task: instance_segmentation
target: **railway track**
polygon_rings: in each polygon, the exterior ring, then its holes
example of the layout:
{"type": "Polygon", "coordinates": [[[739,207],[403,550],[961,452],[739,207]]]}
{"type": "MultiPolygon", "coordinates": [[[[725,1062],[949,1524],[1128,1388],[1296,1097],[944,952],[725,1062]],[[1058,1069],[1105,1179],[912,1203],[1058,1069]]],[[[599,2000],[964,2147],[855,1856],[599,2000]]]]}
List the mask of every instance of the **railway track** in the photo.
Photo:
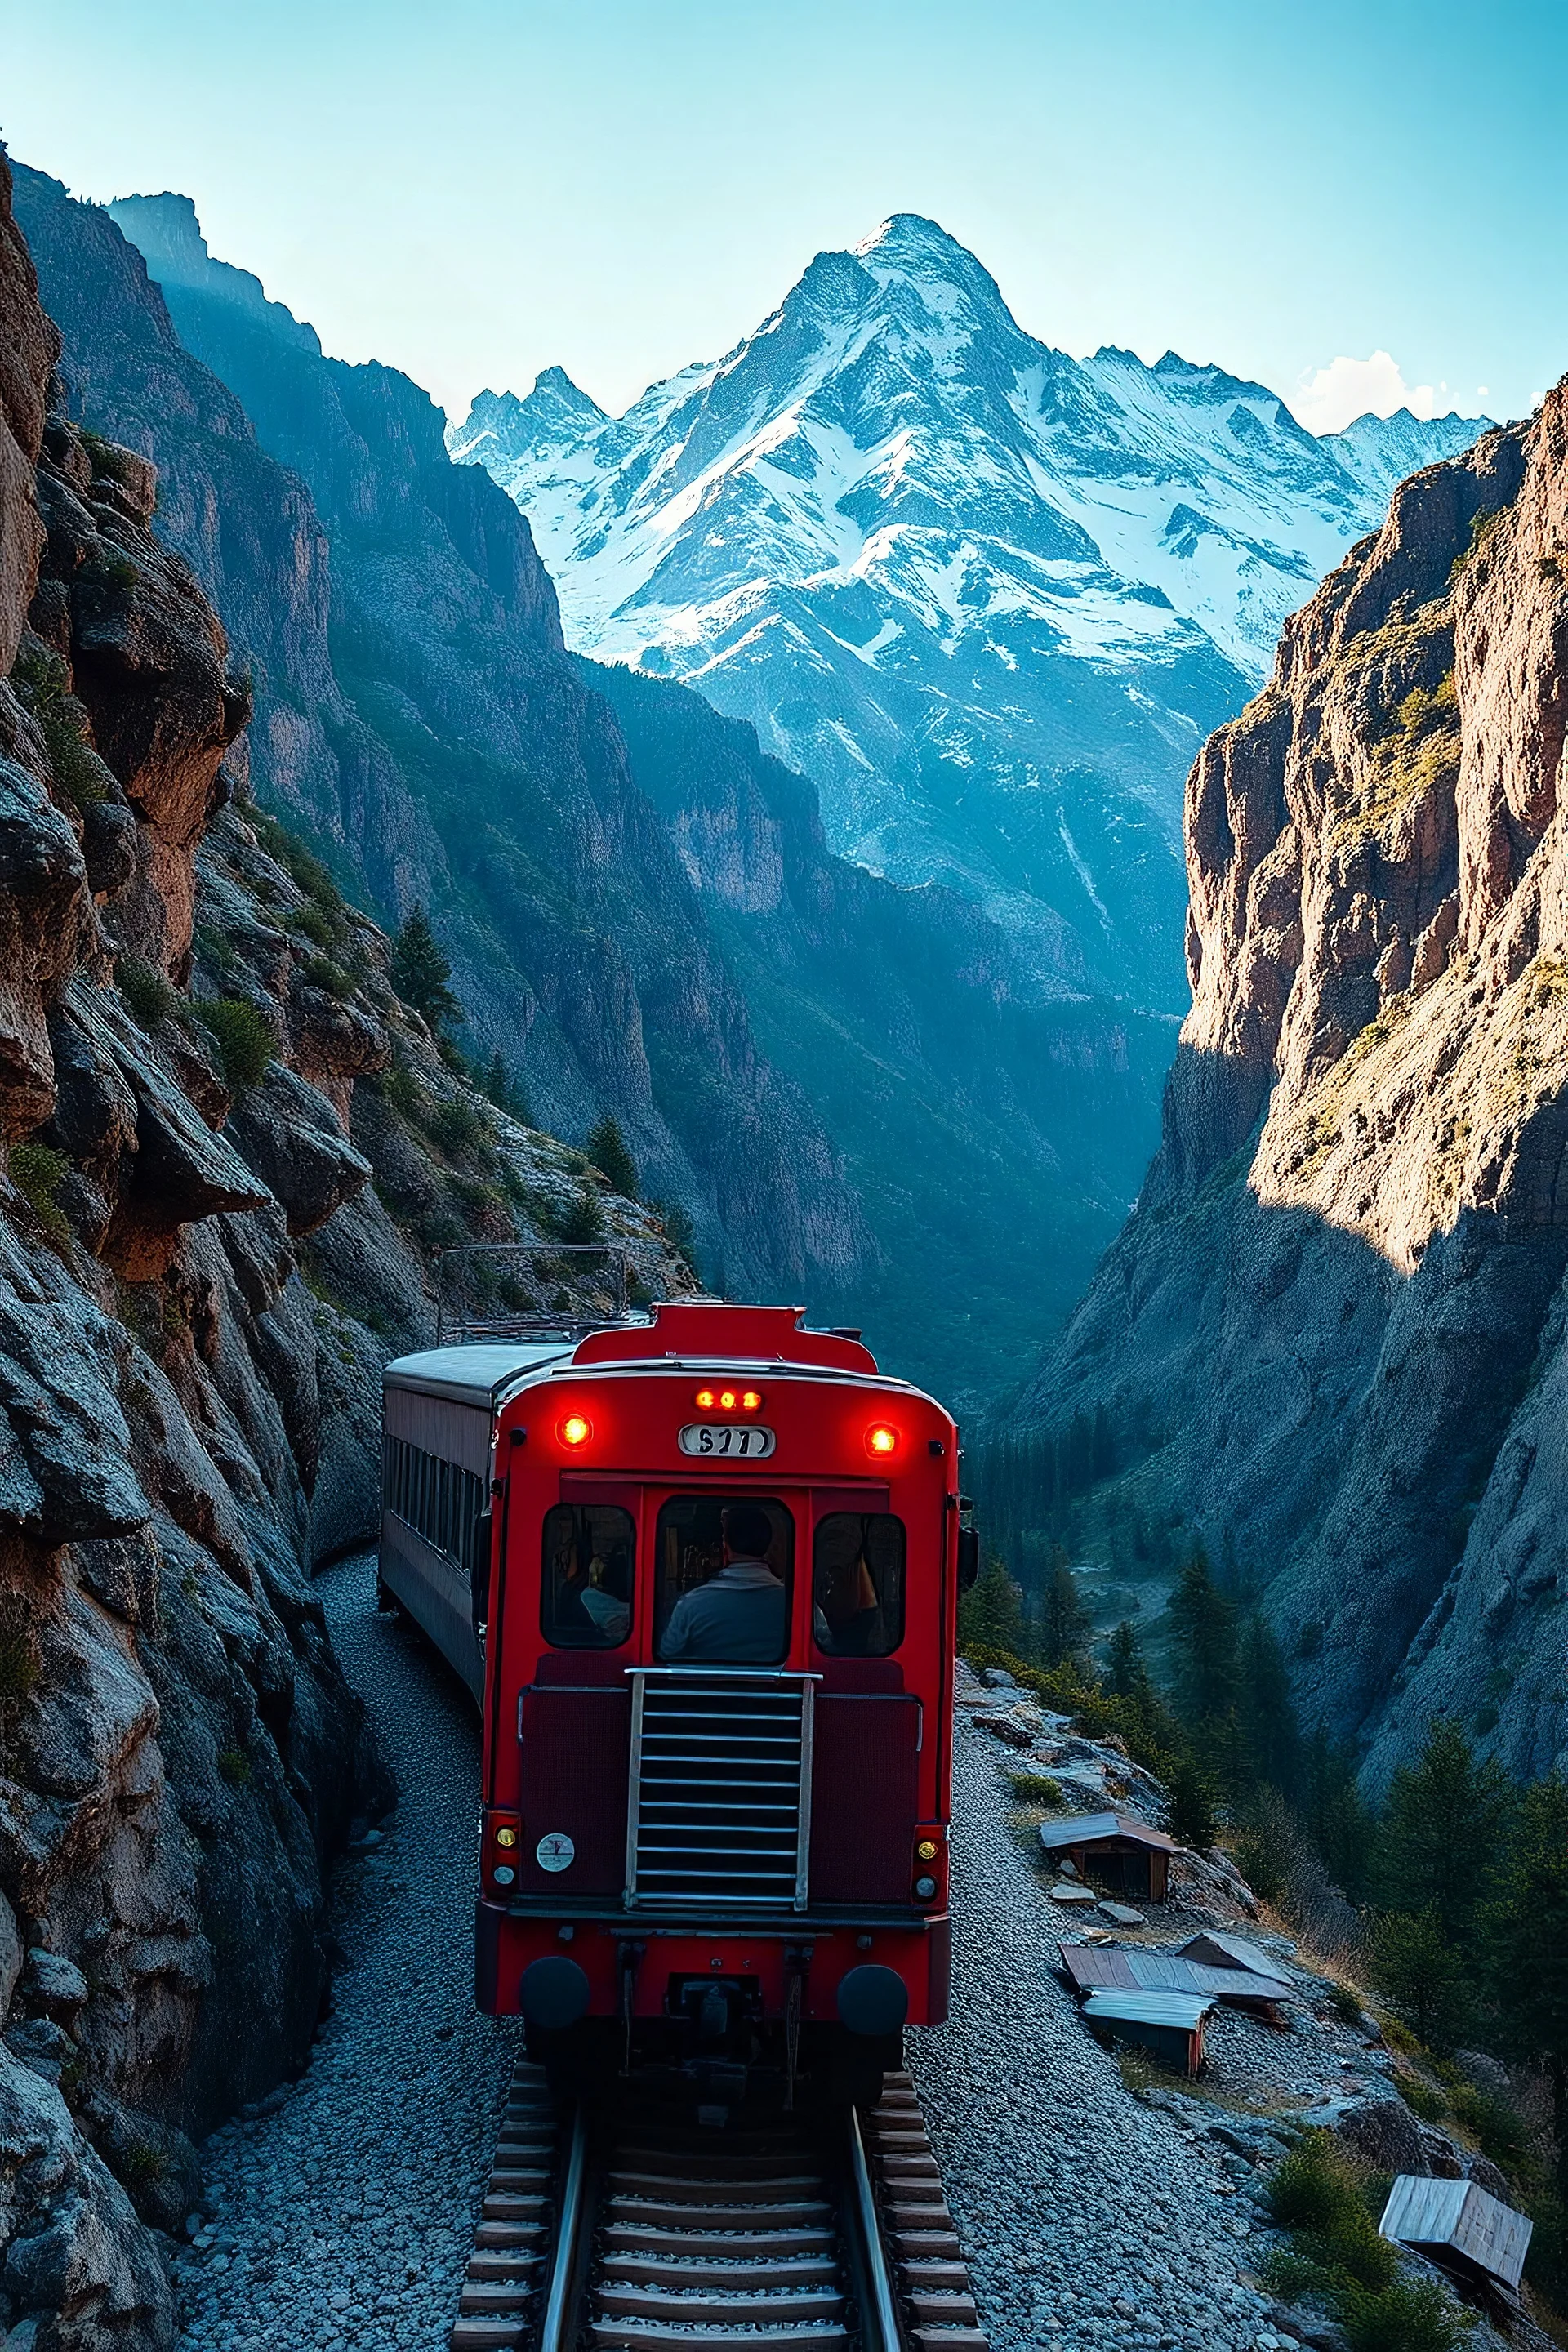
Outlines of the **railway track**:
{"type": "Polygon", "coordinates": [[[821,2121],[786,2116],[718,2130],[696,2128],[634,2098],[610,2115],[555,2107],[540,2070],[524,2064],[515,2072],[449,2352],[988,2352],[915,2092],[907,2074],[888,2074],[879,2104],[821,2121]]]}

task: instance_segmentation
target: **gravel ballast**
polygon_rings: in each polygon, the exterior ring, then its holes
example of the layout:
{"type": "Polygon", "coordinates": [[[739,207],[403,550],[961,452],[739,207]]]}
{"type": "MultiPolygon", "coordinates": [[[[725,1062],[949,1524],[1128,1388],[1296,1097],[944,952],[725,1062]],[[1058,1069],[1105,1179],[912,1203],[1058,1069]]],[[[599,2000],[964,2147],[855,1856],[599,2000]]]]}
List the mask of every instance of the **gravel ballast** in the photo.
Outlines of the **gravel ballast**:
{"type": "MultiPolygon", "coordinates": [[[[440,2351],[454,2313],[520,2030],[476,2014],[471,1991],[479,1727],[468,1698],[424,1642],[374,1611],[374,1559],[365,1554],[325,1572],[318,1583],[346,1672],[369,1706],[398,1779],[402,1802],[379,1838],[349,1860],[335,1880],[333,1928],[343,1955],[331,2015],[302,2080],[214,2135],[204,2147],[205,2228],[175,2265],[183,2352],[440,2351]]],[[[910,2035],[911,2062],[994,2352],[1089,2352],[1154,2345],[1242,2352],[1267,2335],[1266,2298],[1247,2278],[1256,2218],[1216,2150],[1182,2121],[1133,2100],[1049,1969],[1065,1915],[1049,1903],[1013,1831],[994,1743],[960,1716],[956,1744],[953,2021],[936,2033],[910,2035]]]]}
{"type": "Polygon", "coordinates": [[[995,2352],[1089,2352],[1092,2347],[1160,2346],[1230,2352],[1277,2341],[1265,2320],[1268,2299],[1248,2273],[1271,2239],[1245,2190],[1238,2191],[1219,2152],[1176,2118],[1144,2105],[1126,2090],[1113,2058],[1092,2040],[1051,1967],[1068,1916],[1050,1903],[1011,1826],[994,1741],[960,1714],[955,1738],[952,1873],[954,1941],[952,2016],[942,2030],[909,2035],[910,2063],[971,2274],[977,2306],[995,2352]]]}
{"type": "Polygon", "coordinates": [[[206,2231],[175,2265],[184,2352],[394,2351],[440,2352],[453,2316],[521,2029],[474,2011],[473,1937],[480,1731],[472,1702],[426,1643],[374,1611],[374,1557],[363,1554],[323,1572],[317,1583],[347,1676],[368,1705],[398,1780],[401,1803],[378,1839],[350,1858],[335,1878],[332,1927],[342,1953],[331,2015],[302,2079],[262,2105],[274,2111],[226,2125],[203,2147],[206,2231]]]}

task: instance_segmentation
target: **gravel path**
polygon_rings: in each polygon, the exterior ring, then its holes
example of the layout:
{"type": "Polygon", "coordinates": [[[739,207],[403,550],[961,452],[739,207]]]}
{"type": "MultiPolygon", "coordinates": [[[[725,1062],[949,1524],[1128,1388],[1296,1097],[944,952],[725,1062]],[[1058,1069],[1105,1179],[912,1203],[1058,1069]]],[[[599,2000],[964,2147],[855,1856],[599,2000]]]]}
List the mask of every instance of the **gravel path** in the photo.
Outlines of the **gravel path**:
{"type": "Polygon", "coordinates": [[[953,1890],[955,1937],[952,2021],[937,2032],[910,2035],[911,2064],[971,2273],[977,2305],[995,2352],[1110,2352],[1110,2347],[1177,2346],[1184,2352],[1233,2352],[1276,2340],[1264,2316],[1268,2298],[1251,2283],[1248,2266],[1269,2241],[1212,2143],[1195,2144],[1179,2121],[1140,2104],[1123,2087],[1114,2062],[1086,2032],[1066,1990],[1047,1970],[1058,1933],[1055,1911],[1010,1829],[995,1743],[960,1717],[955,1752],[953,1890]]]}
{"type": "MultiPolygon", "coordinates": [[[[473,2011],[471,1976],[479,1729],[470,1703],[426,1644],[374,1612],[374,1559],[364,1554],[325,1572],[319,1585],[345,1671],[369,1705],[397,1774],[403,1801],[381,1839],[344,1864],[334,1885],[333,1928],[343,1953],[332,2014],[302,2080],[213,2136],[204,2147],[205,2228],[175,2264],[182,2352],[442,2352],[453,2313],[519,2032],[473,2011]]],[[[1095,2352],[1154,2344],[1193,2352],[1245,2352],[1265,2330],[1263,2296],[1244,2281],[1253,2221],[1214,2151],[1195,2146],[1179,2121],[1134,2102],[1048,1969],[1058,1919],[1011,1832],[994,1743],[960,1719],[957,1749],[953,2021],[939,2033],[910,2036],[913,2066],[994,2352],[1095,2352]]]]}
{"type": "Polygon", "coordinates": [[[263,2104],[274,2111],[223,2126],[204,2147],[205,2231],[175,2267],[183,2352],[298,2352],[341,2346],[344,2352],[440,2352],[451,2321],[519,2036],[515,2027],[475,2013],[471,1983],[480,1734],[471,1702],[425,1643],[374,1612],[374,1557],[364,1554],[325,1571],[317,1583],[346,1674],[369,1705],[397,1775],[402,1801],[381,1839],[343,1865],[334,1885],[333,1929],[343,1954],[332,2013],[302,2080],[263,2104]]]}

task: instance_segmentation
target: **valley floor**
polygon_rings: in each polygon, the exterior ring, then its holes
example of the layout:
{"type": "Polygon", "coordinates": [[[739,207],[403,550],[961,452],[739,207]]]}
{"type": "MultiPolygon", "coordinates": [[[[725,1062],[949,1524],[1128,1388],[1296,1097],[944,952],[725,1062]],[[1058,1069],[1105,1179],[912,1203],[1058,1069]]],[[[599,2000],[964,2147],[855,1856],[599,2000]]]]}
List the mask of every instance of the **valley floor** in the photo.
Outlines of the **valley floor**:
{"type": "MultiPolygon", "coordinates": [[[[176,2267],[184,2352],[441,2352],[452,2318],[518,2032],[474,2013],[470,1981],[478,1728],[467,1697],[422,1642],[375,1613],[374,1560],[366,1554],[326,1572],[320,1583],[344,1668],[371,1709],[399,1780],[402,1803],[379,1841],[352,1856],[335,1885],[335,1929],[342,1952],[333,2011],[302,2080],[215,2135],[205,2147],[205,2225],[176,2267]]],[[[1049,1969],[1061,1924],[1011,1830],[995,1743],[961,1717],[957,1749],[953,2021],[938,2032],[910,2035],[910,2056],[994,2352],[1097,2352],[1142,2346],[1244,2352],[1266,2334],[1265,2298],[1249,2282],[1254,2220],[1173,2118],[1132,2100],[1049,1969]]]]}

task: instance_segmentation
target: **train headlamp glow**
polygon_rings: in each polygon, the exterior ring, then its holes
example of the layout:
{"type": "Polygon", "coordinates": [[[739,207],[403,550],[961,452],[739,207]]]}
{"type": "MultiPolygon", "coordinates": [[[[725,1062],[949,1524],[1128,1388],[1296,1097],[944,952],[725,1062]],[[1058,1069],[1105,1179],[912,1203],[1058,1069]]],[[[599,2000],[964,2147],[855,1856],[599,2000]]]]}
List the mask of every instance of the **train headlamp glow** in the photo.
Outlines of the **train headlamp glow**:
{"type": "Polygon", "coordinates": [[[731,1389],[725,1389],[721,1391],[719,1397],[719,1407],[724,1411],[733,1411],[738,1403],[737,1392],[731,1389]]]}
{"type": "Polygon", "coordinates": [[[694,1403],[700,1411],[710,1412],[717,1410],[728,1412],[739,1410],[752,1412],[759,1410],[764,1402],[762,1392],[752,1389],[742,1391],[727,1388],[720,1391],[705,1386],[695,1392],[694,1403]]]}
{"type": "Polygon", "coordinates": [[[884,1423],[873,1423],[867,1433],[866,1442],[868,1450],[874,1457],[886,1458],[894,1453],[898,1444],[898,1433],[892,1426],[884,1423]]]}
{"type": "Polygon", "coordinates": [[[754,1390],[747,1390],[742,1395],[741,1403],[743,1410],[750,1412],[761,1409],[763,1401],[762,1393],[754,1390]]]}
{"type": "Polygon", "coordinates": [[[920,1840],[915,1848],[916,1859],[921,1863],[931,1863],[938,1857],[939,1848],[937,1843],[931,1839],[927,1838],[920,1840]]]}
{"type": "MultiPolygon", "coordinates": [[[[516,1847],[518,1841],[518,1832],[515,1828],[504,1825],[497,1829],[495,1835],[495,1843],[499,1847],[509,1850],[516,1847]]],[[[922,1848],[916,1850],[924,1857],[926,1849],[922,1848]]],[[[934,1854],[934,1847],[930,1851],[934,1854]]]]}
{"type": "Polygon", "coordinates": [[[694,1402],[699,1410],[709,1411],[714,1408],[717,1401],[715,1391],[710,1388],[704,1387],[696,1392],[694,1402]]]}
{"type": "Polygon", "coordinates": [[[559,1425],[558,1433],[563,1445],[573,1449],[581,1448],[592,1435],[592,1423],[581,1413],[573,1413],[563,1417],[559,1425]]]}

